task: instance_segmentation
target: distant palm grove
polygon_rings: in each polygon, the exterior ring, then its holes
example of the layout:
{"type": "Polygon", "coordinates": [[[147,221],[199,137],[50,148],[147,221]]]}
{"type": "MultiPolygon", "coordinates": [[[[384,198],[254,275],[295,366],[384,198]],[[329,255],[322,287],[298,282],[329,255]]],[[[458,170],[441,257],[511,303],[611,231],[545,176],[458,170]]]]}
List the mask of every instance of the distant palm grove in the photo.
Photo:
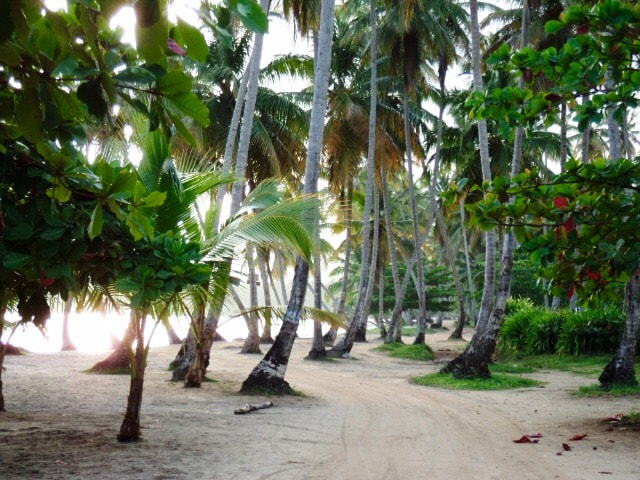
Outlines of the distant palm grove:
{"type": "MultiPolygon", "coordinates": [[[[367,336],[378,335],[387,343],[402,342],[410,326],[415,345],[425,345],[425,332],[453,319],[452,337],[461,338],[463,327],[475,327],[465,350],[441,369],[455,378],[487,378],[496,348],[541,350],[539,336],[527,344],[528,332],[547,332],[543,344],[567,354],[582,353],[581,345],[612,355],[600,378],[601,385],[637,384],[634,367],[640,321],[640,165],[637,160],[640,74],[640,5],[626,0],[579,1],[527,0],[498,4],[441,0],[275,2],[248,0],[201,1],[197,22],[169,21],[167,0],[72,0],[56,11],[39,0],[1,1],[0,42],[0,372],[13,333],[29,322],[44,330],[53,310],[115,310],[131,320],[122,340],[110,356],[93,369],[111,372],[124,367],[131,379],[127,410],[117,439],[137,442],[149,335],[156,327],[171,330],[170,318],[182,317],[191,325],[167,376],[187,387],[199,387],[216,362],[211,352],[222,316],[249,327],[241,353],[264,353],[242,385],[242,392],[292,393],[285,376],[300,320],[315,324],[309,359],[347,358],[367,336]],[[311,43],[314,55],[288,54],[262,59],[270,20],[275,14],[286,18],[293,38],[311,43]],[[110,19],[124,7],[136,14],[136,46],[122,42],[123,31],[109,28],[110,19]],[[590,330],[589,336],[608,335],[601,343],[574,339],[570,314],[595,311],[582,324],[609,326],[590,330]],[[530,313],[503,324],[505,314],[524,308],[530,313]],[[238,294],[238,285],[247,284],[248,299],[238,294]],[[289,85],[307,85],[298,91],[288,91],[289,85]]],[[[6,410],[0,380],[0,411],[6,410]]]]}

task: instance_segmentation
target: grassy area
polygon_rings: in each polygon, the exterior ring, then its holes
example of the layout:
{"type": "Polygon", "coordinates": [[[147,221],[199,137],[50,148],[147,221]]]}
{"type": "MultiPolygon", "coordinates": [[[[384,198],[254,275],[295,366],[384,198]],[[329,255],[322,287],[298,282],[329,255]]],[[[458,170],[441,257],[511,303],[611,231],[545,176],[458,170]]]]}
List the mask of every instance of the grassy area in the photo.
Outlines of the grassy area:
{"type": "Polygon", "coordinates": [[[392,357],[414,360],[427,361],[433,360],[434,356],[433,352],[429,346],[424,344],[413,345],[409,345],[401,343],[392,343],[388,344],[383,344],[373,349],[377,351],[387,352],[392,357]]]}
{"type": "MultiPolygon", "coordinates": [[[[580,386],[576,395],[583,396],[612,396],[617,397],[617,396],[640,395],[640,385],[628,385],[614,386],[610,388],[604,388],[599,384],[596,384],[588,386],[580,386]]],[[[638,413],[639,417],[640,413],[638,413]]]]}
{"type": "Polygon", "coordinates": [[[442,387],[442,388],[464,390],[502,390],[537,386],[542,385],[542,382],[513,375],[497,374],[493,374],[489,379],[456,379],[449,374],[444,374],[436,373],[423,376],[411,378],[411,382],[418,385],[442,387]]]}
{"type": "Polygon", "coordinates": [[[611,357],[607,355],[579,356],[561,355],[549,354],[547,355],[540,355],[516,357],[504,357],[499,359],[493,367],[492,371],[507,373],[529,373],[537,369],[557,370],[564,371],[580,375],[589,376],[599,375],[611,357]],[[508,369],[522,369],[522,371],[508,371],[508,369]]]}
{"type": "MultiPolygon", "coordinates": [[[[417,327],[414,326],[410,327],[402,327],[402,335],[405,336],[415,337],[417,333],[417,327]]],[[[425,328],[425,334],[431,334],[441,332],[444,330],[440,329],[425,328]]],[[[367,334],[375,335],[379,335],[379,328],[373,328],[371,329],[367,329],[367,334]]]]}

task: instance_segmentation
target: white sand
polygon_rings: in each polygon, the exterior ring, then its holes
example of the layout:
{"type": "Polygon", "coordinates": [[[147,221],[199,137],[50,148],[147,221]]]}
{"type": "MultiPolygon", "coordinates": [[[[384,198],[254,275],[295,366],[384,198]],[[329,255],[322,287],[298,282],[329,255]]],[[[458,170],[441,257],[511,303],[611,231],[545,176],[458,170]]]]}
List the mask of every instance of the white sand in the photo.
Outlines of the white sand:
{"type": "MultiPolygon", "coordinates": [[[[303,361],[311,341],[297,340],[286,378],[304,397],[272,398],[276,406],[246,415],[233,415],[233,411],[247,403],[262,403],[263,397],[244,397],[235,393],[260,357],[237,354],[241,343],[215,344],[209,376],[217,380],[196,391],[169,382],[166,368],[176,351],[176,346],[151,350],[147,371],[141,420],[144,440],[137,444],[120,444],[115,440],[126,405],[128,376],[87,375],[81,372],[106,356],[76,353],[35,354],[7,358],[3,378],[7,412],[0,413],[0,479],[342,479],[356,480],[407,479],[463,480],[470,479],[640,479],[640,432],[625,430],[608,431],[602,418],[640,408],[639,398],[582,398],[571,395],[578,385],[592,384],[596,380],[553,371],[530,375],[547,382],[546,387],[497,392],[453,391],[416,386],[409,383],[409,377],[436,371],[439,365],[392,359],[382,353],[370,351],[379,341],[354,345],[353,360],[328,362],[303,361]],[[540,432],[543,436],[538,444],[514,444],[514,438],[540,432]],[[567,442],[574,434],[588,434],[584,440],[567,442]],[[561,443],[568,443],[573,450],[564,452],[561,443]]],[[[460,343],[446,342],[446,334],[428,335],[426,341],[436,349],[461,349],[460,343]]]]}

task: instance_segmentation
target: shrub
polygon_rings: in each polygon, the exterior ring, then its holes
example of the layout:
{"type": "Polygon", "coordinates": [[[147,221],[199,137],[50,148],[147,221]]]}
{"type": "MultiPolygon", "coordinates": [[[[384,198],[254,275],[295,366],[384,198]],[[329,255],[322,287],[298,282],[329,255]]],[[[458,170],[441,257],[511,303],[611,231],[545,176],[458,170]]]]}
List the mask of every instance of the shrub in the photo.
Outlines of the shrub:
{"type": "Polygon", "coordinates": [[[618,309],[611,307],[593,309],[573,313],[568,316],[563,323],[556,347],[557,353],[574,355],[583,354],[612,353],[617,349],[624,326],[625,320],[624,314],[618,309]]]}
{"type": "Polygon", "coordinates": [[[524,297],[508,297],[505,308],[505,316],[515,313],[521,310],[525,310],[534,308],[534,302],[528,298],[524,297]]]}
{"type": "Polygon", "coordinates": [[[526,339],[530,326],[532,318],[540,314],[544,309],[537,307],[530,306],[514,309],[512,313],[505,315],[504,321],[499,333],[497,345],[497,350],[501,353],[524,353],[527,347],[526,339]]]}
{"type": "Polygon", "coordinates": [[[526,333],[525,343],[526,345],[524,354],[543,354],[554,353],[556,350],[556,346],[563,323],[570,314],[567,310],[550,311],[542,308],[538,308],[535,315],[531,317],[529,327],[526,333]]]}

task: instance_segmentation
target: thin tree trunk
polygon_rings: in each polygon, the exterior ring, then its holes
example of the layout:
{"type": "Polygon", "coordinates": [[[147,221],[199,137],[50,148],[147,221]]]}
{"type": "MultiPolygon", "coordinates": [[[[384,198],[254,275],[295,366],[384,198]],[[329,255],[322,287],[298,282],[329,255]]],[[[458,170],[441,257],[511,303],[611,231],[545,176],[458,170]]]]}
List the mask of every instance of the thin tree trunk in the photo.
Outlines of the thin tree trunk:
{"type": "MultiPolygon", "coordinates": [[[[281,328],[271,348],[242,384],[241,393],[267,391],[283,393],[291,393],[291,388],[284,379],[304,303],[309,270],[309,265],[301,258],[297,258],[291,295],[281,328]]],[[[335,0],[322,0],[318,53],[315,71],[314,87],[305,172],[304,193],[311,194],[317,192],[318,175],[327,103],[327,95],[330,71],[335,0]]],[[[314,235],[318,233],[316,228],[314,235]]]]}
{"type": "Polygon", "coordinates": [[[196,308],[196,318],[192,325],[197,334],[195,336],[195,345],[193,361],[191,362],[184,380],[184,386],[188,388],[200,388],[205,375],[206,365],[204,364],[209,362],[205,360],[205,353],[203,349],[204,332],[206,319],[205,317],[206,307],[204,300],[200,300],[196,308]]]}
{"type": "Polygon", "coordinates": [[[283,262],[282,254],[279,250],[275,250],[275,257],[277,262],[280,275],[279,277],[283,303],[288,303],[288,296],[284,277],[285,273],[284,260],[283,262]]]}
{"type": "MultiPolygon", "coordinates": [[[[314,320],[314,332],[311,350],[308,353],[307,358],[311,360],[316,360],[326,358],[327,354],[324,344],[322,330],[322,324],[319,320],[314,320]]],[[[318,309],[322,309],[322,283],[320,263],[321,261],[320,254],[316,253],[314,256],[314,287],[313,291],[314,297],[314,308],[318,309]]]]}
{"type": "MultiPolygon", "coordinates": [[[[607,110],[607,121],[609,141],[609,160],[613,161],[618,159],[621,157],[620,134],[620,129],[617,121],[615,120],[614,115],[615,108],[610,106],[607,110]]],[[[614,81],[611,77],[611,73],[608,69],[605,75],[607,89],[614,89],[614,81]]]]}
{"type": "Polygon", "coordinates": [[[282,305],[283,303],[278,293],[277,289],[273,275],[273,272],[268,261],[267,261],[265,266],[266,266],[268,276],[268,280],[277,305],[282,305]]]}
{"type": "MultiPolygon", "coordinates": [[[[241,127],[235,167],[234,176],[239,179],[244,179],[246,175],[246,169],[248,162],[248,155],[252,131],[256,100],[258,91],[259,83],[260,64],[261,60],[264,35],[256,32],[254,36],[254,43],[250,63],[249,77],[241,127]]],[[[242,180],[234,182],[232,189],[230,212],[232,216],[237,212],[241,204],[244,193],[244,188],[245,182],[242,180]]],[[[268,14],[270,0],[260,0],[260,6],[265,13],[268,14]]]]}
{"type": "Polygon", "coordinates": [[[377,271],[377,263],[379,244],[380,221],[379,202],[379,190],[374,182],[374,216],[373,239],[371,254],[371,266],[369,270],[369,276],[367,284],[367,289],[363,305],[363,311],[354,341],[362,342],[366,342],[366,331],[370,309],[373,290],[375,287],[375,278],[377,271]]]}
{"type": "Polygon", "coordinates": [[[332,357],[342,357],[345,353],[349,353],[352,347],[356,332],[361,321],[363,310],[363,304],[365,299],[367,287],[366,282],[369,277],[370,258],[371,254],[370,219],[372,208],[372,200],[374,185],[375,140],[377,97],[377,16],[374,0],[369,1],[370,12],[370,102],[368,132],[367,171],[364,206],[362,220],[361,268],[356,305],[346,333],[341,339],[327,354],[332,357]]]}
{"type": "MultiPolygon", "coordinates": [[[[484,283],[479,316],[476,325],[477,330],[483,328],[490,315],[495,283],[495,229],[486,232],[485,239],[485,262],[484,283]]],[[[476,91],[484,91],[481,67],[480,40],[481,42],[478,18],[478,0],[470,0],[470,20],[471,30],[473,85],[476,91]]],[[[483,181],[492,181],[488,143],[487,121],[481,118],[478,122],[478,138],[483,181]]]]}
{"type": "Polygon", "coordinates": [[[476,293],[475,288],[475,284],[473,278],[471,266],[469,246],[465,228],[465,219],[464,198],[461,198],[459,202],[460,215],[461,219],[461,228],[465,259],[466,270],[469,287],[469,293],[471,298],[469,303],[470,305],[470,314],[473,319],[476,319],[477,311],[477,306],[475,296],[476,293]]]}
{"type": "Polygon", "coordinates": [[[628,116],[628,112],[625,110],[623,117],[622,131],[623,135],[624,147],[624,154],[628,161],[633,161],[633,148],[630,137],[629,128],[628,116]]]}
{"type": "Polygon", "coordinates": [[[121,442],[135,442],[139,440],[141,436],[140,425],[140,410],[141,408],[147,351],[144,342],[144,331],[146,319],[146,310],[137,310],[132,313],[132,321],[135,341],[136,341],[135,352],[133,349],[132,341],[128,344],[129,354],[132,358],[130,386],[126,411],[117,439],[121,442]]]}
{"type": "MultiPolygon", "coordinates": [[[[352,223],[353,201],[353,179],[349,179],[347,186],[346,206],[344,207],[345,225],[345,235],[346,233],[344,254],[343,275],[341,290],[337,311],[337,314],[344,315],[345,311],[346,296],[347,296],[351,254],[351,241],[352,223]]],[[[330,345],[334,344],[337,334],[337,328],[332,327],[324,337],[325,344],[330,345]]]]}
{"type": "Polygon", "coordinates": [[[384,320],[384,288],[385,280],[384,269],[385,268],[381,267],[378,276],[378,309],[379,313],[378,318],[379,338],[385,339],[387,334],[386,328],[384,320]]]}
{"type": "Polygon", "coordinates": [[[418,304],[417,332],[414,344],[424,343],[426,310],[424,284],[424,280],[421,244],[419,240],[419,236],[417,210],[413,172],[413,162],[411,152],[411,134],[409,118],[409,88],[408,83],[405,79],[405,85],[403,95],[403,103],[404,125],[405,147],[409,187],[409,194],[411,206],[411,211],[413,234],[414,250],[416,254],[416,265],[418,304]]]}
{"type": "Polygon", "coordinates": [[[248,242],[246,250],[248,267],[248,279],[250,294],[250,306],[251,312],[249,315],[249,331],[240,353],[245,354],[260,354],[260,338],[257,314],[252,310],[258,306],[257,289],[257,280],[254,261],[254,245],[248,242]]]}
{"type": "MultiPolygon", "coordinates": [[[[488,365],[495,350],[498,334],[503,318],[507,300],[509,296],[513,261],[513,252],[515,248],[515,236],[511,230],[504,235],[504,244],[502,249],[500,273],[495,304],[489,318],[482,329],[477,330],[464,352],[453,360],[440,371],[444,373],[449,373],[458,378],[485,378],[490,376],[488,365]]],[[[515,177],[519,172],[521,163],[524,129],[520,124],[515,131],[511,172],[511,178],[515,177]]],[[[528,0],[524,0],[522,9],[523,15],[522,22],[521,45],[527,45],[529,20],[528,0]]],[[[518,83],[520,88],[524,88],[524,81],[521,76],[518,83]]],[[[515,202],[512,197],[509,202],[515,202]]]]}
{"type": "Polygon", "coordinates": [[[395,296],[398,296],[400,292],[400,283],[397,265],[396,253],[394,246],[390,212],[391,206],[389,199],[387,185],[382,169],[381,168],[380,173],[382,179],[381,186],[386,233],[387,233],[387,241],[390,266],[391,266],[392,278],[395,296]]]}
{"type": "Polygon", "coordinates": [[[69,320],[70,314],[73,304],[73,300],[70,296],[65,302],[63,315],[62,336],[62,342],[61,351],[72,351],[76,350],[76,346],[73,343],[70,337],[69,332],[69,320]]]}
{"type": "Polygon", "coordinates": [[[567,159],[568,148],[567,127],[567,106],[566,101],[563,100],[561,104],[561,112],[560,135],[560,172],[564,171],[565,166],[567,159]]]}
{"type": "MultiPolygon", "coordinates": [[[[262,248],[257,248],[257,259],[263,288],[264,302],[265,306],[269,307],[272,306],[268,269],[268,260],[262,248]]],[[[260,341],[261,344],[272,344],[273,340],[271,331],[272,329],[272,316],[270,311],[266,311],[265,314],[264,326],[260,341]]]]}
{"type": "Polygon", "coordinates": [[[614,385],[635,385],[638,383],[635,376],[635,362],[637,341],[640,328],[640,274],[634,274],[627,283],[625,292],[626,296],[626,314],[625,327],[618,347],[613,357],[605,367],[599,378],[601,385],[606,388],[610,388],[614,385]]]}
{"type": "Polygon", "coordinates": [[[183,342],[181,338],[180,338],[171,324],[167,324],[167,329],[166,327],[168,339],[170,345],[175,345],[182,344],[183,342]]]}

